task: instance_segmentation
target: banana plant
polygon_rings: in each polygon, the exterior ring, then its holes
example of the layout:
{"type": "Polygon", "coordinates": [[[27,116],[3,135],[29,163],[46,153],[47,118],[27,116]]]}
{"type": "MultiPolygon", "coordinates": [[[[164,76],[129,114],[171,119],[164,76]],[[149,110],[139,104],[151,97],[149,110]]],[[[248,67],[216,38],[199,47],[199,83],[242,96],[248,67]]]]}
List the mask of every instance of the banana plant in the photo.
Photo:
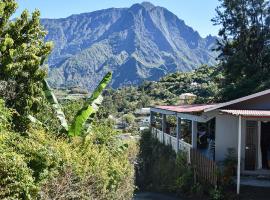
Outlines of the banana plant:
{"type": "Polygon", "coordinates": [[[87,120],[97,112],[100,105],[103,99],[102,95],[102,91],[104,90],[111,80],[112,76],[112,73],[110,72],[105,75],[105,76],[94,91],[90,97],[85,102],[82,108],[77,113],[70,127],[69,126],[68,135],[71,136],[77,136],[81,135],[82,131],[87,120]]]}
{"type": "MultiPolygon", "coordinates": [[[[74,118],[72,123],[70,127],[69,127],[63,111],[62,112],[61,106],[58,102],[58,101],[51,88],[46,80],[43,81],[43,89],[46,97],[48,101],[52,106],[55,113],[60,122],[62,127],[65,129],[69,136],[76,136],[81,135],[82,129],[83,129],[86,122],[89,118],[97,112],[99,107],[102,102],[103,98],[101,94],[102,94],[102,92],[109,83],[110,82],[112,77],[112,73],[110,72],[105,75],[105,76],[94,91],[90,97],[85,102],[82,108],[82,109],[79,110],[74,118]]],[[[31,121],[36,122],[36,121],[32,116],[31,121]]]]}
{"type": "Polygon", "coordinates": [[[46,80],[43,80],[43,90],[48,101],[51,104],[55,114],[56,114],[56,116],[59,120],[60,122],[62,127],[67,131],[68,131],[68,125],[67,121],[65,117],[65,115],[61,108],[61,106],[58,102],[58,101],[51,88],[46,80]]]}

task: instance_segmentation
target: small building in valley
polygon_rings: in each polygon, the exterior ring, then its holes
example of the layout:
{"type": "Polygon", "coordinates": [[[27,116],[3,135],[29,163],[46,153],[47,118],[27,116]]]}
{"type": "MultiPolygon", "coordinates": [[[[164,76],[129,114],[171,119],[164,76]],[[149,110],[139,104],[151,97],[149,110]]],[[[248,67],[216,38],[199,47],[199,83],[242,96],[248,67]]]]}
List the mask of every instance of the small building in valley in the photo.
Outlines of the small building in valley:
{"type": "Polygon", "coordinates": [[[153,136],[167,145],[171,145],[176,152],[182,150],[187,152],[189,162],[197,162],[195,158],[199,155],[201,161],[197,165],[201,164],[204,159],[210,162],[209,167],[207,167],[206,178],[210,177],[211,181],[218,181],[209,176],[209,170],[214,169],[217,163],[222,163],[227,157],[229,153],[234,154],[236,161],[236,173],[237,193],[240,193],[241,175],[270,175],[270,93],[270,89],[228,102],[217,104],[207,104],[193,105],[187,104],[176,106],[156,106],[151,108],[151,129],[153,136]]]}
{"type": "Polygon", "coordinates": [[[139,128],[141,131],[149,128],[150,120],[150,108],[141,108],[136,110],[135,110],[134,114],[136,118],[136,120],[139,126],[139,128]]]}

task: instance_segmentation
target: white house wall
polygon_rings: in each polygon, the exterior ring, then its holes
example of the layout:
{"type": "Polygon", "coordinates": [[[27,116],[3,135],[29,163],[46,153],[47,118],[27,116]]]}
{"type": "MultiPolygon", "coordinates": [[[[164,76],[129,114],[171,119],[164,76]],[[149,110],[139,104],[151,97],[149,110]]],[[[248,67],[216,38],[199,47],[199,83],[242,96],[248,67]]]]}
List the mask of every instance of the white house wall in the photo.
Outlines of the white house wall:
{"type": "Polygon", "coordinates": [[[216,118],[216,129],[215,148],[215,158],[217,162],[222,161],[225,159],[228,151],[228,148],[234,148],[237,153],[238,127],[238,117],[230,115],[217,115],[216,118]]]}
{"type": "MultiPolygon", "coordinates": [[[[237,116],[227,115],[218,115],[216,118],[216,147],[215,151],[216,161],[218,162],[222,162],[226,157],[228,150],[228,148],[234,148],[237,154],[238,140],[238,118],[237,116]]],[[[246,122],[247,120],[256,121],[260,121],[263,119],[257,118],[247,118],[249,119],[242,118],[242,130],[241,151],[241,170],[245,169],[244,168],[245,154],[246,126],[246,122]]]]}

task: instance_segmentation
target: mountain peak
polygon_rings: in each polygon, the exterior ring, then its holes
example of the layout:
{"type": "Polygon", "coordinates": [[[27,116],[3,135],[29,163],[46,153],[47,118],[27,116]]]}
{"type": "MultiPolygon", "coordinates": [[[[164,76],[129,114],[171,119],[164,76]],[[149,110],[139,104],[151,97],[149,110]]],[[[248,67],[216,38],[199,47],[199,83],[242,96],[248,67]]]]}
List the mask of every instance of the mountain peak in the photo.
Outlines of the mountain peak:
{"type": "Polygon", "coordinates": [[[133,4],[130,8],[131,10],[136,11],[143,9],[147,10],[145,11],[150,11],[152,9],[156,7],[151,3],[149,2],[143,2],[141,3],[137,3],[133,4]]]}
{"type": "Polygon", "coordinates": [[[115,88],[132,84],[139,84],[145,80],[158,80],[167,73],[171,73],[177,71],[189,71],[203,64],[207,64],[211,65],[217,63],[214,58],[216,54],[212,52],[212,47],[216,41],[210,37],[206,38],[201,38],[198,33],[188,26],[175,15],[165,8],[156,6],[148,2],[133,4],[130,8],[112,9],[108,9],[92,12],[82,16],[78,15],[63,19],[52,19],[42,20],[43,26],[49,31],[45,41],[54,41],[55,47],[48,61],[49,67],[49,81],[55,86],[72,86],[79,85],[91,91],[95,88],[96,84],[108,71],[112,71],[114,75],[112,82],[112,87],[115,88]]]}
{"type": "Polygon", "coordinates": [[[145,9],[149,10],[153,8],[155,8],[155,4],[154,6],[152,3],[145,1],[146,2],[142,2],[141,4],[145,9]]]}

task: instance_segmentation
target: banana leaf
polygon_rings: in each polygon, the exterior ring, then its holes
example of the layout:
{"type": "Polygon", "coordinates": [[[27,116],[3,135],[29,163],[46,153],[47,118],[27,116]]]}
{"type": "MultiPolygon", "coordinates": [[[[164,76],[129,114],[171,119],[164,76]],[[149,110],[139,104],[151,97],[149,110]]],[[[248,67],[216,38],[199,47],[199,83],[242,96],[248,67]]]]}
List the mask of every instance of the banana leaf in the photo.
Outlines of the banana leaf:
{"type": "Polygon", "coordinates": [[[83,108],[79,110],[74,119],[69,129],[68,134],[70,136],[77,136],[81,135],[82,131],[87,120],[97,112],[100,105],[103,99],[102,96],[102,91],[104,90],[111,80],[112,76],[112,73],[110,72],[108,73],[107,73],[92,94],[85,102],[83,108]]]}
{"type": "Polygon", "coordinates": [[[64,113],[61,108],[61,105],[59,104],[57,99],[53,92],[53,91],[50,87],[47,81],[45,80],[43,80],[43,90],[48,101],[52,106],[53,109],[56,116],[59,120],[61,124],[62,127],[67,131],[68,131],[68,126],[64,113]]]}

